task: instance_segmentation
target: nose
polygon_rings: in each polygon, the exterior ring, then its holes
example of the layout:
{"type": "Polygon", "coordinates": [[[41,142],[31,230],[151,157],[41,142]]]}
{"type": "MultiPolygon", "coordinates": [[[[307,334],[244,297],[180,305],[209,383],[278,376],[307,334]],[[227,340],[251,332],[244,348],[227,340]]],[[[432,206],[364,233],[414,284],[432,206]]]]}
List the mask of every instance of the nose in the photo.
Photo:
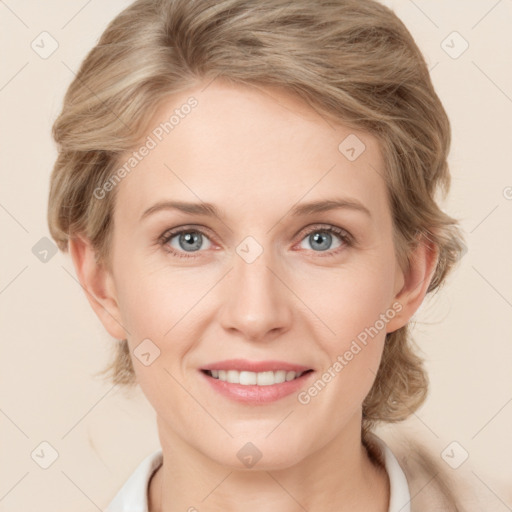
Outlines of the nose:
{"type": "Polygon", "coordinates": [[[220,323],[225,330],[251,341],[264,341],[273,339],[285,332],[290,328],[292,320],[292,306],[293,294],[287,287],[284,273],[272,258],[271,251],[264,250],[256,260],[249,263],[237,254],[234,255],[234,266],[223,281],[222,296],[222,307],[220,313],[220,323]]]}

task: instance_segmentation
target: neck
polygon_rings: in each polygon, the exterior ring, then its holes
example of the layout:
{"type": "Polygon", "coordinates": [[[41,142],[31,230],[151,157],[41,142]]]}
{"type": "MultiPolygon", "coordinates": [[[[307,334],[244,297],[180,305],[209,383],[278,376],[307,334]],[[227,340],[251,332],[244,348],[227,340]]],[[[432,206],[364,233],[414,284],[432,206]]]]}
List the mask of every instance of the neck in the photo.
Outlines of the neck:
{"type": "Polygon", "coordinates": [[[205,512],[222,510],[228,512],[239,510],[242,503],[245,512],[267,511],[292,512],[303,510],[310,512],[330,511],[343,512],[387,512],[389,505],[389,480],[385,469],[371,460],[361,441],[359,429],[357,437],[345,435],[339,436],[323,447],[321,451],[311,454],[289,468],[273,470],[239,470],[221,465],[192,448],[179,437],[160,429],[163,454],[163,464],[151,479],[149,487],[149,512],[172,512],[176,511],[205,512]]]}

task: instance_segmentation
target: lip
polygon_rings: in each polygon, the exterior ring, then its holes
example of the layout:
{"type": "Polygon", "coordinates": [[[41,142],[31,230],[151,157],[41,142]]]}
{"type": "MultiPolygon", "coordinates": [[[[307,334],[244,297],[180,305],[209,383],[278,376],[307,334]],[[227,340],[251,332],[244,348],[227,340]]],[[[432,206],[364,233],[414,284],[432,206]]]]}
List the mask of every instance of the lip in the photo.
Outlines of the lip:
{"type": "Polygon", "coordinates": [[[312,368],[305,366],[277,360],[257,361],[251,361],[243,359],[230,359],[209,364],[201,368],[203,370],[228,370],[249,371],[257,373],[259,372],[285,370],[288,371],[294,371],[298,373],[313,369],[312,368]]]}
{"type": "Polygon", "coordinates": [[[199,374],[211,387],[215,391],[221,395],[230,399],[236,402],[252,405],[261,405],[271,403],[297,392],[308,383],[316,372],[308,367],[280,361],[269,361],[255,362],[238,359],[232,359],[214,363],[206,366],[200,369],[199,374]],[[207,374],[205,370],[232,370],[257,372],[282,370],[300,372],[308,372],[293,380],[271,385],[264,386],[235,384],[219,380],[207,374]]]}

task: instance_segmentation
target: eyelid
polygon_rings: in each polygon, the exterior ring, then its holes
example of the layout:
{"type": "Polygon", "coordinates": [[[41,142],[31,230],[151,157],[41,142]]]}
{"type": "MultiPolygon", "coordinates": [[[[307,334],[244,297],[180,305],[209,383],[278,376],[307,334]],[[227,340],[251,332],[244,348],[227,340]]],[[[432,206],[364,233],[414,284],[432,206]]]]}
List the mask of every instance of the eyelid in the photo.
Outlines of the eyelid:
{"type": "Polygon", "coordinates": [[[299,240],[301,241],[306,236],[316,231],[324,231],[331,232],[337,234],[341,238],[345,238],[351,242],[351,244],[355,242],[354,238],[351,233],[347,230],[338,226],[332,224],[324,223],[314,223],[303,228],[296,236],[303,234],[305,235],[299,240]]]}
{"type": "Polygon", "coordinates": [[[183,232],[192,231],[196,231],[206,236],[212,237],[211,236],[212,231],[208,228],[204,226],[189,224],[184,225],[173,228],[168,229],[158,237],[159,241],[169,240],[171,238],[183,232]]]}

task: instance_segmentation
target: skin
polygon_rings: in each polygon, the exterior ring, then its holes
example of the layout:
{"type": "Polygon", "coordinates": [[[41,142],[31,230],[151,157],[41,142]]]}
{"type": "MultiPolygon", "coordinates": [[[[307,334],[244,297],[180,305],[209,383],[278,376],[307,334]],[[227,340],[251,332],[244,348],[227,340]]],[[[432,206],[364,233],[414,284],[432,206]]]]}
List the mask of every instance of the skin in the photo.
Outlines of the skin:
{"type": "Polygon", "coordinates": [[[107,330],[115,339],[127,339],[132,352],[147,337],[160,348],[160,356],[147,367],[132,355],[138,383],[155,410],[164,461],[149,485],[150,511],[238,511],[242,503],[245,511],[388,511],[389,483],[385,470],[372,464],[361,442],[362,403],[374,381],[387,334],[406,324],[423,300],[436,261],[433,249],[420,242],[407,273],[400,269],[393,244],[392,217],[387,197],[382,157],[376,140],[371,135],[327,122],[316,111],[283,89],[231,85],[218,79],[205,88],[205,83],[170,98],[157,111],[150,126],[155,127],[193,95],[199,104],[117,187],[110,271],[94,259],[94,252],[86,237],[76,237],[69,243],[73,262],[91,305],[107,330]],[[295,393],[267,405],[240,404],[218,394],[200,377],[199,369],[208,363],[237,357],[257,361],[278,359],[315,369],[310,385],[346,351],[356,336],[395,304],[400,303],[401,311],[306,405],[299,403],[295,393]],[[219,219],[165,209],[139,220],[145,210],[163,200],[213,203],[226,214],[219,219]],[[299,203],[341,197],[363,204],[370,214],[349,207],[293,218],[288,212],[299,203]],[[167,245],[191,258],[181,258],[170,253],[157,239],[169,229],[182,226],[205,231],[200,249],[189,253],[176,235],[167,245]],[[331,225],[347,230],[355,243],[346,243],[334,233],[324,252],[310,236],[331,225]],[[356,134],[367,148],[355,161],[349,161],[337,147],[350,134],[356,134]],[[264,252],[250,265],[236,253],[237,246],[250,234],[264,252]],[[263,453],[259,462],[249,470],[235,455],[249,441],[263,453]]]}

